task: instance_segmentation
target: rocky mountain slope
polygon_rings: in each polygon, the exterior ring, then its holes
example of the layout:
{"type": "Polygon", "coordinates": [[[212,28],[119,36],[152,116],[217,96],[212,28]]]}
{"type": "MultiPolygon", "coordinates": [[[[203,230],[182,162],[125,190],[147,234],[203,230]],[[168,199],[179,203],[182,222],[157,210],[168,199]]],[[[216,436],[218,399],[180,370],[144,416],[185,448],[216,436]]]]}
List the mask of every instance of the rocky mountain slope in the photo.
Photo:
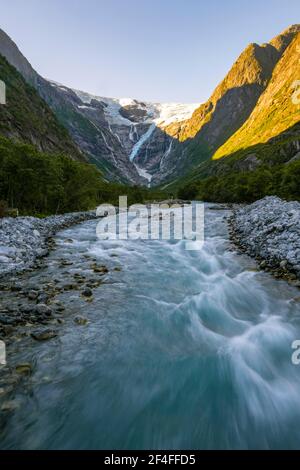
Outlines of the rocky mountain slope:
{"type": "Polygon", "coordinates": [[[69,132],[74,141],[83,154],[87,155],[90,161],[98,166],[106,177],[111,180],[147,185],[152,178],[143,162],[147,159],[148,155],[155,155],[155,165],[151,161],[150,168],[155,167],[169,149],[172,138],[166,134],[163,139],[156,138],[164,133],[159,129],[172,123],[190,117],[197,105],[146,103],[131,99],[118,99],[93,96],[87,93],[74,90],[43,78],[36,72],[11,39],[0,29],[0,53],[22,74],[26,81],[34,87],[55,113],[60,122],[69,132]]]}
{"type": "Polygon", "coordinates": [[[103,103],[94,100],[90,105],[86,105],[73,90],[53,82],[45,81],[40,89],[40,93],[49,104],[54,111],[60,121],[69,131],[74,140],[79,147],[88,157],[91,162],[96,164],[101,170],[104,176],[109,180],[114,180],[126,183],[143,184],[143,180],[129,160],[127,154],[123,148],[117,136],[110,131],[108,123],[105,117],[103,103]]]}
{"type": "Polygon", "coordinates": [[[9,38],[5,32],[0,30],[0,54],[4,56],[10,64],[14,66],[22,75],[27,82],[37,90],[40,96],[50,107],[53,110],[61,124],[69,132],[78,151],[86,155],[86,158],[97,165],[108,179],[115,179],[122,182],[141,183],[142,181],[135,168],[128,160],[127,156],[123,151],[117,139],[104,127],[100,126],[102,114],[101,107],[96,119],[87,117],[83,111],[78,107],[83,104],[78,96],[70,89],[58,86],[40,76],[31,66],[28,61],[19,50],[15,43],[9,38]]]}
{"type": "Polygon", "coordinates": [[[6,85],[6,105],[0,105],[0,134],[15,141],[20,141],[32,144],[39,150],[43,152],[54,153],[63,153],[69,156],[74,160],[85,161],[85,157],[72,140],[66,130],[58,121],[55,115],[44,101],[40,97],[34,88],[28,84],[17,70],[11,65],[6,60],[1,54],[0,56],[0,75],[1,79],[6,85]]]}
{"type": "Polygon", "coordinates": [[[120,99],[94,96],[84,92],[73,90],[84,104],[80,104],[79,107],[82,113],[91,118],[95,118],[99,117],[99,109],[103,111],[101,124],[116,138],[126,154],[129,161],[133,163],[140,176],[150,182],[157,172],[159,172],[160,166],[164,158],[170,151],[172,146],[173,138],[163,130],[171,124],[173,124],[189,118],[198,105],[194,104],[164,103],[157,103],[143,102],[129,98],[120,99]]]}
{"type": "Polygon", "coordinates": [[[298,32],[278,62],[266,89],[260,97],[256,106],[250,116],[241,128],[222,146],[217,151],[214,156],[215,159],[230,155],[246,147],[268,142],[271,138],[275,137],[293,127],[300,119],[299,106],[300,102],[297,98],[297,88],[299,89],[299,82],[297,87],[297,82],[300,78],[300,32],[298,32]]]}
{"type": "MultiPolygon", "coordinates": [[[[95,96],[82,91],[74,90],[43,78],[36,72],[7,35],[0,29],[0,53],[22,74],[26,81],[36,89],[41,97],[50,107],[61,124],[69,133],[77,150],[100,168],[107,179],[146,185],[167,184],[185,175],[211,176],[214,172],[250,170],[257,168],[260,159],[266,157],[269,162],[277,160],[279,154],[283,163],[293,156],[299,147],[298,140],[299,105],[294,103],[300,98],[297,94],[297,84],[300,79],[300,25],[293,25],[266,44],[251,44],[244,50],[222,82],[217,87],[206,103],[188,105],[172,103],[165,104],[144,102],[128,98],[120,99],[95,96]],[[231,156],[230,164],[223,165],[223,159],[217,164],[215,160],[225,156],[231,156]]],[[[9,116],[4,116],[3,121],[9,124],[9,116]]]]}
{"type": "MultiPolygon", "coordinates": [[[[293,25],[267,44],[260,45],[251,44],[244,50],[227,75],[213,93],[210,99],[196,110],[191,118],[175,127],[171,125],[165,130],[176,138],[176,144],[164,163],[164,171],[160,172],[159,177],[160,181],[173,178],[187,173],[213,156],[224,156],[242,147],[246,147],[252,143],[264,141],[261,139],[248,139],[247,133],[252,124],[253,116],[260,114],[262,121],[271,113],[274,117],[265,121],[265,126],[271,129],[264,134],[266,139],[279,134],[290,125],[297,121],[297,108],[284,105],[284,101],[290,103],[293,90],[288,90],[292,85],[292,78],[300,76],[297,48],[300,25],[293,25]],[[244,134],[240,135],[238,130],[248,121],[244,134]],[[282,81],[281,98],[277,96],[277,87],[282,81]],[[235,140],[240,136],[240,146],[232,144],[230,138],[235,140]],[[282,106],[285,106],[286,113],[282,120],[282,106]],[[287,117],[291,111],[293,118],[287,117]],[[264,113],[258,111],[264,108],[264,113]],[[236,137],[231,136],[237,132],[236,137]],[[287,65],[290,69],[286,70],[287,65]]],[[[258,129],[253,130],[253,137],[258,129]]]]}

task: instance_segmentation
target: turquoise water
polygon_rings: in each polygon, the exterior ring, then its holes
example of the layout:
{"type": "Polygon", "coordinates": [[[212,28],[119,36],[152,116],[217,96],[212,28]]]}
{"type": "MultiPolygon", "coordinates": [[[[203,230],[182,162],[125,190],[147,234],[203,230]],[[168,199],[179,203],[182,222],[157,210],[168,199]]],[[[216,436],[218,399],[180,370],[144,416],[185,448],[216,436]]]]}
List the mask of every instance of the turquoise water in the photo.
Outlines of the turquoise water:
{"type": "Polygon", "coordinates": [[[36,283],[40,277],[50,278],[56,275],[58,259],[72,259],[71,273],[87,269],[85,255],[89,254],[111,269],[106,282],[96,290],[94,302],[86,304],[75,291],[62,296],[72,314],[67,315],[59,337],[47,343],[21,343],[14,348],[13,361],[28,360],[34,363],[34,371],[28,383],[18,392],[19,408],[7,418],[0,442],[1,448],[42,449],[238,449],[300,448],[300,368],[291,363],[291,342],[300,338],[300,304],[293,300],[300,291],[264,273],[255,272],[253,261],[230,250],[223,211],[206,210],[206,241],[202,251],[185,251],[185,242],[147,241],[98,241],[95,233],[96,221],[88,222],[60,233],[57,239],[58,247],[50,256],[48,266],[34,276],[36,283]],[[86,327],[74,326],[72,313],[84,315],[90,321],[86,327]],[[64,243],[69,238],[74,240],[73,244],[64,243]],[[121,272],[112,271],[119,265],[121,272]]]}

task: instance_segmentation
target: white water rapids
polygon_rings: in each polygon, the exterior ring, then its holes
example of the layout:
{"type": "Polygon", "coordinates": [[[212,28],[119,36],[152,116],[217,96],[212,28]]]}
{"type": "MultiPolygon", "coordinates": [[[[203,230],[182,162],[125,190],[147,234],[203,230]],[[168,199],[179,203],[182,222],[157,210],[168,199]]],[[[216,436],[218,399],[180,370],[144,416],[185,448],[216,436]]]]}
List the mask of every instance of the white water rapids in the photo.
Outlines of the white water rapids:
{"type": "Polygon", "coordinates": [[[206,210],[206,241],[202,251],[185,251],[185,241],[100,241],[96,239],[94,220],[61,232],[57,237],[58,247],[51,255],[47,267],[32,275],[35,283],[44,278],[49,280],[58,275],[58,263],[64,258],[74,263],[61,274],[66,278],[79,271],[89,276],[89,255],[108,267],[110,272],[101,286],[94,291],[94,302],[86,303],[77,292],[67,292],[60,295],[68,309],[59,338],[46,343],[29,343],[25,339],[17,344],[11,359],[20,362],[35,362],[34,372],[27,385],[17,393],[22,405],[7,420],[0,436],[2,448],[45,449],[233,449],[256,448],[260,449],[299,448],[300,436],[300,367],[292,364],[292,342],[300,337],[300,315],[299,290],[256,270],[252,260],[231,250],[223,211],[206,210]],[[86,327],[74,326],[73,315],[79,313],[90,319],[86,327]],[[74,244],[64,243],[71,238],[74,244]]]}

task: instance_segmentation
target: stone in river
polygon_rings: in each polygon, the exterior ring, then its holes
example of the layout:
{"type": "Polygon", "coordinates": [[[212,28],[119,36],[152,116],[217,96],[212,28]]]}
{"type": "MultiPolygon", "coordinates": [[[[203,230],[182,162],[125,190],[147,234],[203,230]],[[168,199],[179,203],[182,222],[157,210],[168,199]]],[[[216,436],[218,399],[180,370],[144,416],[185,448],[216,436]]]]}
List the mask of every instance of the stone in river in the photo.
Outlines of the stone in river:
{"type": "Polygon", "coordinates": [[[14,318],[9,318],[6,316],[2,316],[4,315],[0,316],[0,323],[6,325],[12,325],[16,323],[16,319],[14,318]]]}
{"type": "Polygon", "coordinates": [[[74,243],[74,240],[72,239],[67,239],[63,242],[66,244],[70,244],[74,243]]]}
{"type": "Polygon", "coordinates": [[[30,375],[32,371],[32,365],[29,363],[25,363],[21,364],[18,364],[16,367],[16,371],[18,374],[25,375],[30,375]]]}
{"type": "Polygon", "coordinates": [[[49,295],[45,294],[47,293],[41,292],[43,293],[40,293],[37,299],[37,302],[40,304],[46,304],[49,300],[49,295]]]}
{"type": "Polygon", "coordinates": [[[87,297],[92,297],[93,295],[93,293],[91,289],[89,288],[85,288],[82,292],[82,296],[87,297]]]}
{"type": "Polygon", "coordinates": [[[78,316],[74,319],[74,321],[77,325],[82,326],[86,325],[88,322],[88,321],[85,317],[79,316],[78,316]]]}
{"type": "Polygon", "coordinates": [[[58,332],[55,330],[50,329],[46,329],[44,330],[39,330],[32,333],[31,334],[32,338],[36,340],[37,341],[46,341],[54,338],[58,336],[58,332]]]}
{"type": "Polygon", "coordinates": [[[1,409],[2,412],[11,412],[19,408],[21,404],[20,401],[16,400],[10,400],[12,401],[7,401],[2,404],[1,409]]]}
{"type": "Polygon", "coordinates": [[[91,266],[91,270],[92,268],[95,273],[107,274],[109,271],[107,267],[103,265],[98,266],[96,263],[93,263],[91,266]]]}
{"type": "Polygon", "coordinates": [[[42,304],[38,304],[35,309],[38,315],[52,316],[52,312],[51,308],[46,305],[41,303],[42,304]]]}
{"type": "Polygon", "coordinates": [[[28,298],[31,300],[36,300],[38,296],[39,295],[37,291],[33,290],[28,293],[28,298]]]}

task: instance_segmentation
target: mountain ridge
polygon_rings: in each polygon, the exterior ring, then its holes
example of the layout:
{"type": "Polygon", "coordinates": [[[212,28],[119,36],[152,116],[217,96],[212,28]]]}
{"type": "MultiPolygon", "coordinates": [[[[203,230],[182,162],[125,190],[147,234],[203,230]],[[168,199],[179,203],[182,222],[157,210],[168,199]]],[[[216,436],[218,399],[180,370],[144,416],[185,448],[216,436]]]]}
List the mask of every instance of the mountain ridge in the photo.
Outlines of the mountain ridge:
{"type": "Polygon", "coordinates": [[[260,97],[256,106],[246,122],[222,147],[220,147],[213,157],[215,159],[224,157],[237,151],[246,146],[252,146],[259,143],[265,143],[272,138],[275,137],[294,125],[300,120],[299,107],[293,103],[293,96],[294,92],[293,85],[300,76],[300,32],[297,32],[295,36],[276,65],[268,86],[260,97]],[[284,75],[284,81],[281,80],[284,75]]]}
{"type": "Polygon", "coordinates": [[[6,105],[0,106],[0,134],[15,141],[21,141],[32,144],[41,152],[58,153],[63,153],[74,160],[82,161],[86,161],[85,157],[73,142],[65,128],[59,123],[55,115],[50,108],[40,97],[36,91],[10,63],[0,54],[0,76],[6,85],[6,105]]]}
{"type": "Polygon", "coordinates": [[[75,146],[93,163],[97,165],[108,179],[115,179],[120,182],[141,183],[141,179],[134,166],[128,163],[127,158],[120,148],[118,141],[105,129],[99,130],[94,122],[87,118],[76,108],[79,101],[76,96],[69,88],[67,93],[62,93],[49,82],[37,73],[10,37],[2,30],[0,30],[0,54],[4,56],[10,64],[14,66],[27,82],[35,88],[41,97],[50,107],[57,117],[62,126],[68,131],[72,138],[75,146]],[[116,149],[116,156],[112,153],[111,149],[114,145],[116,149]],[[119,161],[116,165],[116,157],[119,161]]]}
{"type": "Polygon", "coordinates": [[[207,101],[201,104],[163,103],[154,103],[128,98],[110,98],[93,95],[83,91],[75,90],[55,82],[44,79],[37,73],[10,38],[0,29],[0,53],[6,54],[7,58],[19,71],[27,81],[35,87],[41,97],[50,107],[59,121],[69,133],[76,147],[101,169],[106,179],[143,185],[156,185],[165,184],[186,174],[212,159],[238,153],[246,146],[251,147],[275,138],[283,133],[299,121],[296,108],[292,111],[286,106],[287,116],[282,120],[281,108],[290,96],[290,91],[283,89],[281,101],[271,99],[284,75],[297,80],[297,53],[300,25],[294,24],[265,44],[250,43],[242,52],[207,101]],[[269,126],[264,140],[255,123],[259,121],[258,114],[265,123],[265,128],[269,126]],[[273,113],[273,120],[261,110],[269,108],[273,113]],[[285,58],[291,49],[290,60],[286,63],[285,58]],[[251,139],[251,133],[256,137],[251,139]],[[254,133],[250,129],[256,128],[254,133]]]}
{"type": "Polygon", "coordinates": [[[235,62],[225,77],[216,88],[209,99],[196,110],[190,119],[175,126],[170,126],[166,131],[171,135],[176,136],[176,143],[164,163],[165,169],[159,176],[159,183],[167,182],[190,171],[206,160],[210,160],[217,151],[234,133],[238,131],[247,120],[255,108],[260,97],[268,85],[276,65],[295,36],[300,30],[300,25],[292,25],[267,43],[260,45],[253,43],[248,45],[235,62]]]}
{"type": "MultiPolygon", "coordinates": [[[[88,159],[97,165],[108,179],[135,184],[147,184],[152,177],[144,168],[140,169],[137,163],[133,162],[131,153],[133,149],[148,131],[153,124],[159,128],[167,125],[174,121],[189,117],[198,104],[188,105],[189,110],[185,112],[185,105],[179,104],[167,104],[143,102],[135,99],[123,99],[100,97],[84,92],[78,91],[42,77],[36,72],[17,46],[5,32],[0,29],[0,51],[6,58],[23,76],[28,83],[35,87],[42,99],[44,99],[54,112],[62,125],[67,129],[75,144],[88,159]],[[114,103],[115,118],[118,113],[118,122],[114,122],[113,115],[106,112],[106,107],[112,109],[112,103],[114,103]],[[180,112],[180,117],[176,118],[176,113],[168,114],[167,109],[173,108],[180,112]],[[149,111],[152,111],[153,117],[149,116],[149,111]],[[147,114],[149,119],[142,119],[147,114]],[[132,127],[128,131],[128,126],[132,127]]],[[[165,152],[164,146],[162,150],[155,149],[159,159],[160,152],[165,152]]]]}

